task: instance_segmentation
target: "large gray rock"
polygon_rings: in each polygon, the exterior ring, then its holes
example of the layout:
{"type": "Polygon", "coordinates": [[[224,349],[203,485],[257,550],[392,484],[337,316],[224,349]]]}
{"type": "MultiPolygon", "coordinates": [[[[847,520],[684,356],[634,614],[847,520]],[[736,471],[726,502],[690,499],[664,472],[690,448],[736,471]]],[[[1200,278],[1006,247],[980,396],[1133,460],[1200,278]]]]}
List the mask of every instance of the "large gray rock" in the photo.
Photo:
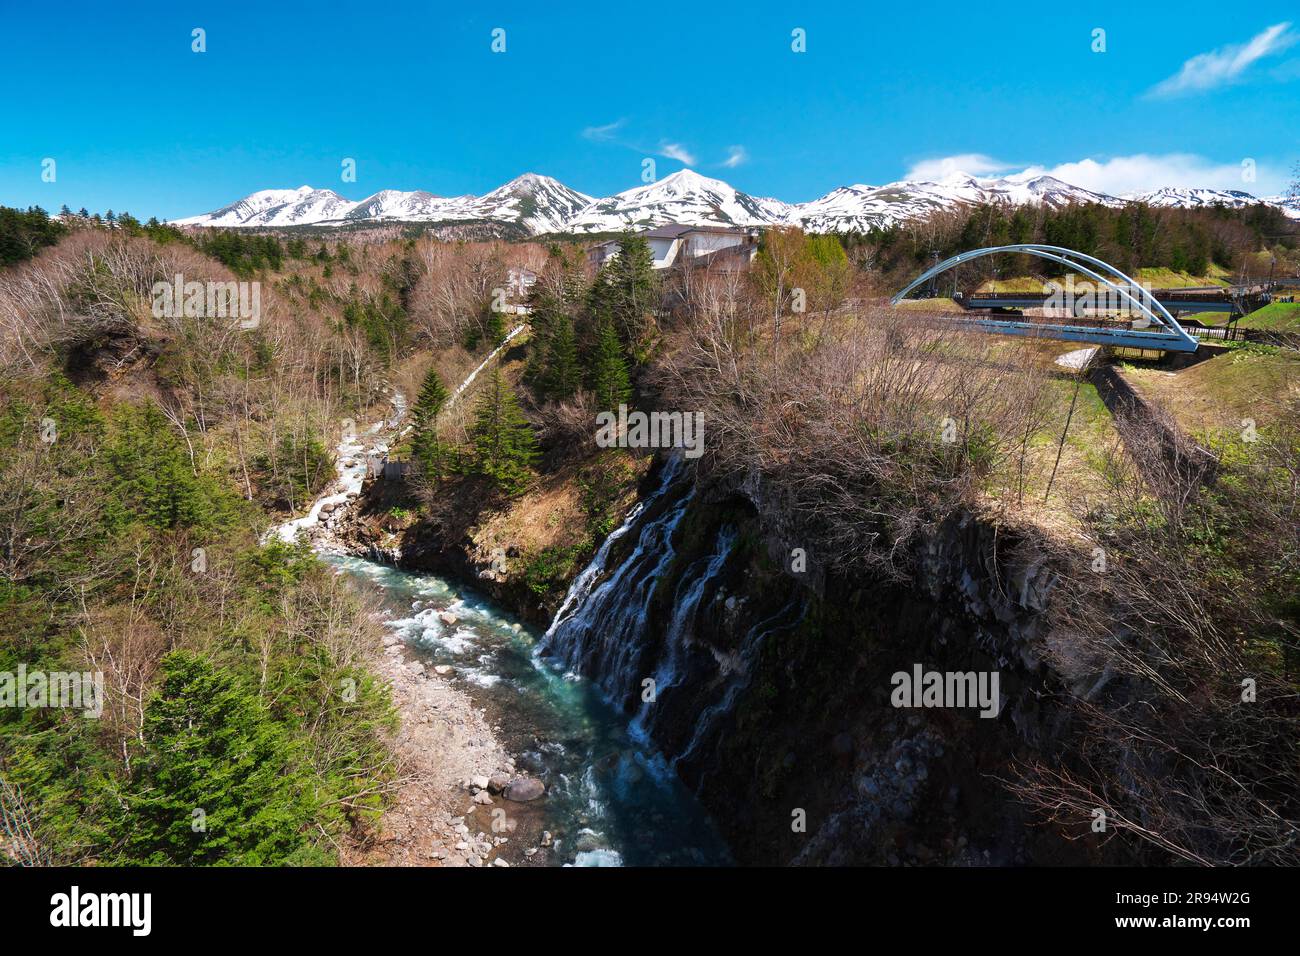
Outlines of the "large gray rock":
{"type": "Polygon", "coordinates": [[[527,802],[540,798],[545,792],[544,784],[538,779],[533,777],[518,777],[511,781],[504,794],[507,799],[514,802],[527,802]]]}

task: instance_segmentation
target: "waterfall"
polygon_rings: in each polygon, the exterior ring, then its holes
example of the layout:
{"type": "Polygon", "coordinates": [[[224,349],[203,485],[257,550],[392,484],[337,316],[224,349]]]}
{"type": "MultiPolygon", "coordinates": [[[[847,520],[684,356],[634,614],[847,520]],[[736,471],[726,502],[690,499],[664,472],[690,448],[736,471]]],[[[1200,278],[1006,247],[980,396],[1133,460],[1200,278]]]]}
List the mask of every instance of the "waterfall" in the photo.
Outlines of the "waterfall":
{"type": "Polygon", "coordinates": [[[646,620],[656,581],[676,555],[671,539],[693,496],[693,487],[655,518],[649,518],[653,505],[670,491],[681,468],[680,459],[670,459],[655,493],[615,533],[619,538],[637,532],[636,545],[608,576],[596,583],[605,574],[610,548],[603,546],[589,567],[575,581],[560,612],[542,640],[542,650],[549,656],[560,659],[573,672],[592,675],[614,701],[626,701],[645,675],[641,664],[646,645],[646,620]]]}
{"type": "Polygon", "coordinates": [[[560,658],[574,671],[593,675],[610,697],[617,701],[626,700],[643,675],[640,661],[645,645],[645,623],[656,581],[676,554],[670,541],[690,501],[689,494],[678,501],[661,517],[643,526],[633,551],[605,581],[601,582],[547,641],[548,650],[560,658]]]}
{"type": "Polygon", "coordinates": [[[632,735],[646,743],[650,737],[649,724],[660,711],[658,705],[666,692],[681,682],[684,675],[685,646],[691,638],[697,613],[706,589],[716,582],[732,551],[736,538],[736,529],[725,525],[718,533],[714,551],[709,557],[700,559],[693,563],[682,576],[674,597],[673,614],[664,642],[664,654],[653,676],[655,692],[654,701],[643,700],[641,707],[631,724],[632,735]]]}
{"type": "Polygon", "coordinates": [[[590,563],[571,584],[562,603],[544,637],[543,645],[547,643],[560,628],[566,624],[587,598],[595,581],[604,572],[609,553],[614,544],[635,526],[640,515],[666,492],[681,471],[683,460],[680,456],[673,456],[664,466],[659,485],[650,496],[633,507],[621,525],[608,536],[590,563]]]}
{"type": "Polygon", "coordinates": [[[753,668],[764,640],[775,631],[795,626],[802,620],[805,609],[801,602],[796,601],[788,604],[771,617],[754,625],[746,635],[742,644],[738,660],[728,668],[728,678],[725,689],[719,699],[705,708],[697,719],[692,736],[680,753],[670,761],[674,771],[684,762],[689,763],[697,758],[703,742],[709,738],[719,720],[731,710],[740,692],[749,686],[753,668]],[[785,620],[793,611],[798,611],[789,620],[785,620]]]}
{"type": "Polygon", "coordinates": [[[794,626],[802,619],[805,603],[798,597],[755,620],[740,609],[758,595],[727,595],[725,581],[735,555],[740,530],[734,524],[722,523],[704,549],[681,553],[675,535],[695,495],[694,483],[683,480],[683,459],[674,457],[665,466],[656,489],[630,512],[626,520],[604,541],[592,561],[573,582],[537,653],[559,661],[570,671],[592,678],[616,706],[633,710],[627,731],[640,744],[664,748],[665,768],[699,783],[700,766],[727,728],[726,719],[750,684],[767,636],[794,626]],[[643,699],[643,680],[654,680],[654,700],[643,699]]]}
{"type": "Polygon", "coordinates": [[[775,631],[794,626],[802,616],[802,601],[793,601],[748,627],[728,651],[718,641],[724,620],[731,616],[733,600],[724,601],[724,580],[739,536],[735,525],[723,523],[714,534],[709,550],[682,567],[674,536],[694,496],[694,485],[681,481],[682,459],[668,461],[655,489],[603,543],[588,566],[573,582],[537,653],[562,661],[567,670],[592,677],[618,707],[636,706],[627,729],[635,741],[676,750],[665,755],[673,771],[684,761],[691,766],[716,740],[728,714],[749,685],[765,638],[775,631]],[[654,679],[654,701],[642,697],[642,681],[654,679]],[[655,600],[656,588],[672,587],[672,601],[655,600]],[[651,620],[650,605],[655,601],[655,617],[651,620]]]}

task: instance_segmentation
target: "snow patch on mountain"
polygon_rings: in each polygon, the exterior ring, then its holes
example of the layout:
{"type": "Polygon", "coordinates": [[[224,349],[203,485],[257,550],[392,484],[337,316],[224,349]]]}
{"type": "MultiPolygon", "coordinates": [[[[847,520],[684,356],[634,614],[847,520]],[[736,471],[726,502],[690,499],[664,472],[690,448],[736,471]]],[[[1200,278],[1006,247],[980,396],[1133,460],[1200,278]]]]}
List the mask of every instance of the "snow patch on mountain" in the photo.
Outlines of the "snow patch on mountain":
{"type": "Polygon", "coordinates": [[[864,231],[921,219],[938,211],[985,203],[1063,207],[1070,204],[1096,203],[1116,208],[1134,200],[1161,207],[1198,208],[1217,205],[1238,207],[1264,202],[1279,207],[1289,216],[1300,219],[1300,197],[1260,199],[1239,190],[1168,188],[1117,198],[1075,186],[1050,176],[1026,173],[1000,178],[977,178],[957,171],[937,181],[900,181],[877,186],[859,184],[840,187],[817,199],[798,204],[749,195],[724,182],[687,169],[603,199],[587,196],[550,177],[529,172],[480,197],[440,197],[424,191],[383,190],[356,203],[328,190],[304,186],[297,189],[263,190],[205,215],[179,220],[177,224],[228,227],[266,227],[300,225],[336,225],[371,222],[483,223],[509,225],[531,235],[564,232],[593,234],[671,225],[759,226],[796,225],[813,232],[864,231]]]}
{"type": "Polygon", "coordinates": [[[855,185],[842,187],[816,200],[793,207],[793,217],[808,231],[863,231],[873,228],[883,228],[924,217],[937,211],[984,203],[1002,203],[1012,205],[1044,205],[1057,208],[1073,203],[1095,202],[1113,206],[1122,205],[1122,201],[1074,186],[1049,176],[1014,176],[997,179],[984,179],[956,172],[938,181],[900,181],[881,186],[855,185]]]}
{"type": "Polygon", "coordinates": [[[1161,207],[1194,208],[1216,206],[1239,208],[1260,203],[1262,201],[1249,193],[1237,190],[1222,190],[1203,188],[1165,187],[1157,190],[1138,194],[1126,194],[1125,199],[1142,202],[1147,205],[1161,207]]]}
{"type": "Polygon", "coordinates": [[[176,221],[181,225],[228,226],[280,226],[315,222],[342,216],[356,204],[329,190],[303,186],[296,189],[274,189],[258,191],[243,199],[208,214],[176,221]]]}
{"type": "Polygon", "coordinates": [[[559,231],[582,211],[597,201],[593,198],[568,187],[554,178],[532,173],[527,173],[474,201],[479,218],[510,221],[522,224],[532,235],[559,231]]]}
{"type": "Polygon", "coordinates": [[[386,220],[391,221],[436,221],[446,218],[463,218],[474,197],[445,198],[423,191],[404,192],[395,190],[383,190],[358,203],[341,218],[350,221],[386,220]]]}
{"type": "Polygon", "coordinates": [[[609,232],[632,228],[651,228],[668,224],[689,225],[750,226],[774,225],[788,221],[790,207],[778,200],[752,197],[719,180],[708,178],[686,168],[660,180],[594,201],[564,226],[572,232],[609,232]]]}

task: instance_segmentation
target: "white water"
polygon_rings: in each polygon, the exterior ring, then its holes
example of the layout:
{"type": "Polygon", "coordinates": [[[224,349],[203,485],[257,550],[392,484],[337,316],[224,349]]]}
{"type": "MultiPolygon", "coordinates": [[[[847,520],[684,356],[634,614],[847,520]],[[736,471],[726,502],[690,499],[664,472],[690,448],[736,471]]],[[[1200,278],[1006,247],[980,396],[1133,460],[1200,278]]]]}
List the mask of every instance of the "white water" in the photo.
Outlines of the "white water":
{"type": "Polygon", "coordinates": [[[553,636],[557,629],[566,624],[587,600],[594,582],[604,573],[611,547],[633,527],[644,510],[658,499],[671,485],[682,467],[683,458],[673,457],[665,464],[659,487],[646,499],[637,503],[629,512],[623,523],[606,538],[590,563],[572,582],[561,605],[545,635],[548,640],[553,636]]]}
{"type": "MultiPolygon", "coordinates": [[[[359,494],[367,476],[368,460],[372,455],[384,455],[390,446],[377,436],[399,428],[407,412],[407,400],[399,390],[392,397],[393,415],[370,425],[363,434],[354,430],[345,434],[336,447],[336,477],[326,494],[316,499],[306,514],[271,529],[262,537],[263,544],[277,538],[290,543],[296,540],[300,532],[306,532],[311,537],[320,526],[322,510],[329,505],[344,506],[359,494]]],[[[489,365],[527,325],[522,323],[512,329],[501,342],[464,380],[450,396],[449,405],[470,387],[480,372],[489,365]]],[[[397,433],[397,438],[409,430],[409,425],[397,433]]]]}
{"type": "Polygon", "coordinates": [[[647,722],[653,707],[659,703],[665,692],[678,685],[682,678],[682,662],[698,608],[706,589],[718,576],[730,555],[736,539],[735,528],[725,527],[719,533],[715,551],[706,561],[702,572],[693,577],[694,566],[682,575],[674,603],[673,615],[665,641],[666,652],[653,676],[655,691],[654,701],[645,700],[630,726],[630,731],[635,738],[649,742],[647,722]]]}
{"type": "MultiPolygon", "coordinates": [[[[354,430],[344,436],[336,446],[336,478],[327,493],[314,501],[307,514],[270,529],[263,537],[263,544],[275,538],[291,543],[296,540],[301,531],[311,535],[320,526],[322,510],[328,505],[344,506],[359,494],[366,477],[368,458],[372,455],[381,455],[387,451],[387,444],[378,438],[386,423],[382,421],[370,425],[363,435],[370,437],[369,442],[354,430]]],[[[399,420],[405,410],[405,398],[399,392],[393,399],[396,412],[394,422],[399,420]]]]}
{"type": "Polygon", "coordinates": [[[662,515],[643,523],[635,547],[610,575],[600,582],[566,619],[547,633],[544,652],[566,662],[574,677],[583,672],[599,674],[601,685],[613,700],[627,700],[642,676],[640,662],[649,607],[656,582],[675,556],[672,538],[689,505],[693,492],[688,492],[662,515]]]}
{"type": "Polygon", "coordinates": [[[482,597],[452,581],[433,575],[412,573],[357,557],[331,557],[327,560],[378,590],[389,613],[385,626],[430,665],[452,665],[456,681],[478,705],[489,709],[496,736],[522,767],[545,782],[547,795],[529,809],[544,816],[539,825],[554,833],[555,845],[546,863],[567,866],[715,864],[728,862],[728,853],[691,794],[669,770],[665,758],[628,736],[626,716],[611,706],[593,682],[567,676],[535,653],[539,635],[482,597]],[[439,615],[444,610],[456,615],[456,624],[444,624],[439,615]]]}

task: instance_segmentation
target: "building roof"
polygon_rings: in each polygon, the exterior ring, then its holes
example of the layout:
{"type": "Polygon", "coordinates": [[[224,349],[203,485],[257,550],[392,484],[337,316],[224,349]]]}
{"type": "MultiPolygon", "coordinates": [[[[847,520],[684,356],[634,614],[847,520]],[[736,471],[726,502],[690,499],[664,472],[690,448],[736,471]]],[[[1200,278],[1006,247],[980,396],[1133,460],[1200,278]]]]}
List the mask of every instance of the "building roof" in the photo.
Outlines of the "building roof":
{"type": "Polygon", "coordinates": [[[667,225],[639,234],[645,238],[678,238],[689,233],[698,233],[736,235],[748,235],[754,227],[699,225],[667,225]]]}
{"type": "Polygon", "coordinates": [[[639,233],[638,236],[647,239],[673,239],[678,238],[687,232],[691,231],[694,227],[673,224],[675,225],[666,225],[639,233]]]}
{"type": "MultiPolygon", "coordinates": [[[[708,226],[671,224],[635,233],[637,237],[648,239],[675,240],[692,233],[746,236],[751,235],[758,227],[720,226],[708,226]]],[[[591,248],[595,249],[617,245],[621,240],[616,238],[602,241],[591,248]]]]}

